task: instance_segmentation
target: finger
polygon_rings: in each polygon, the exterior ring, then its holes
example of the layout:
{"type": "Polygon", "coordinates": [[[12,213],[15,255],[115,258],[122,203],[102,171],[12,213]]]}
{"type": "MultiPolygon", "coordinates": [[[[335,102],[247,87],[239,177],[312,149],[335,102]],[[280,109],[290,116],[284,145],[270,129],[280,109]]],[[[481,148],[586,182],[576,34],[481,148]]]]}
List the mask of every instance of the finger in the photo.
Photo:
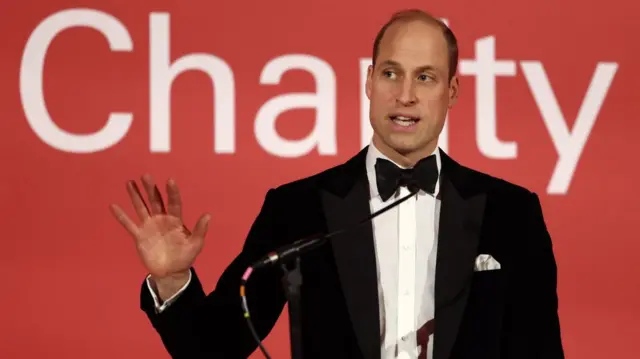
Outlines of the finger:
{"type": "Polygon", "coordinates": [[[149,201],[150,208],[150,212],[152,215],[157,214],[162,214],[166,213],[161,195],[151,176],[147,174],[147,175],[142,176],[142,182],[149,201]]]}
{"type": "Polygon", "coordinates": [[[144,201],[141,193],[135,181],[127,181],[127,191],[132,202],[134,209],[138,216],[141,221],[143,222],[148,218],[150,214],[145,202],[144,201]]]}
{"type": "Polygon", "coordinates": [[[209,223],[210,221],[210,215],[208,214],[204,214],[206,215],[201,216],[194,227],[193,234],[193,236],[200,238],[204,238],[207,232],[209,223]]]}
{"type": "Polygon", "coordinates": [[[118,205],[114,204],[110,205],[110,209],[114,216],[121,224],[134,238],[138,238],[138,229],[136,225],[126,214],[118,205]]]}
{"type": "Polygon", "coordinates": [[[168,200],[167,205],[167,214],[175,216],[182,219],[182,202],[178,187],[176,183],[173,179],[169,179],[166,184],[167,200],[168,200]]]}

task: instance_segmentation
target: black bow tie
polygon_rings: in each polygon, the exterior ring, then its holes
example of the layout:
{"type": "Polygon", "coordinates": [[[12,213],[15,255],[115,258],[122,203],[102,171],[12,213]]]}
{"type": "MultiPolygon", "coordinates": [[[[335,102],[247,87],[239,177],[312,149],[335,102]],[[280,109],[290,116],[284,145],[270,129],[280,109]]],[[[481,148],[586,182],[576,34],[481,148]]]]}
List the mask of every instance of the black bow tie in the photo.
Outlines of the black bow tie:
{"type": "Polygon", "coordinates": [[[399,187],[406,186],[411,192],[416,192],[420,189],[430,194],[434,194],[437,181],[439,176],[436,159],[434,154],[419,161],[413,168],[407,169],[403,169],[397,166],[389,160],[378,158],[375,165],[377,186],[380,196],[383,201],[387,200],[396,192],[399,187]]]}

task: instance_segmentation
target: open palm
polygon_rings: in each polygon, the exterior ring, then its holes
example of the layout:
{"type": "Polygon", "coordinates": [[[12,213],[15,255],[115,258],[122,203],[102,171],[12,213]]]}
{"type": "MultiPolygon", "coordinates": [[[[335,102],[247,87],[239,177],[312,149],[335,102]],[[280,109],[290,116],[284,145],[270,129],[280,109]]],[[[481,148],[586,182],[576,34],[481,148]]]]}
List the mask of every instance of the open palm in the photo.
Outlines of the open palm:
{"type": "Polygon", "coordinates": [[[165,207],[161,194],[150,175],[144,175],[141,180],[148,198],[148,207],[135,181],[128,181],[127,186],[127,191],[140,221],[139,225],[134,223],[118,205],[112,204],[111,209],[115,217],[134,238],[138,253],[145,267],[154,278],[164,278],[174,274],[187,272],[202,248],[210,219],[209,215],[202,215],[194,227],[193,231],[189,231],[184,224],[182,216],[182,202],[177,184],[172,180],[167,181],[166,188],[168,202],[165,207]]]}

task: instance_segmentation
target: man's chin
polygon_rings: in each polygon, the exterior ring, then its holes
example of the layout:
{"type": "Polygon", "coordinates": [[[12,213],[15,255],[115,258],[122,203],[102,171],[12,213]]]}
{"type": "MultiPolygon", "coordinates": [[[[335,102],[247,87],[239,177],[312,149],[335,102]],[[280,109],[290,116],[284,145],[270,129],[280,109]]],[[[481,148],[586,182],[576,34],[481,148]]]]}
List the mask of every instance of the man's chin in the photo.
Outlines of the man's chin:
{"type": "Polygon", "coordinates": [[[386,142],[389,147],[399,154],[404,156],[408,156],[415,153],[419,152],[421,153],[429,150],[432,151],[436,148],[430,149],[432,141],[428,141],[420,140],[414,137],[398,136],[390,136],[386,142]]]}
{"type": "Polygon", "coordinates": [[[388,145],[397,152],[403,154],[414,152],[420,148],[420,142],[415,139],[415,136],[408,136],[404,134],[392,134],[389,139],[388,145]]]}
{"type": "Polygon", "coordinates": [[[415,134],[389,133],[383,137],[379,136],[374,136],[374,142],[378,147],[383,146],[403,156],[409,155],[413,153],[423,151],[429,144],[422,140],[415,134]]]}

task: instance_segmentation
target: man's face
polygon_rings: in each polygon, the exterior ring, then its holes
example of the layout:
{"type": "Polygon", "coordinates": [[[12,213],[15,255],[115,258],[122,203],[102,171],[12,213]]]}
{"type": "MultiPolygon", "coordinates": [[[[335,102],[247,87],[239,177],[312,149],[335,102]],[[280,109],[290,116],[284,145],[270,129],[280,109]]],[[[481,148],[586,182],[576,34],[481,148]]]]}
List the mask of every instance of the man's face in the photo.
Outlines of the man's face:
{"type": "Polygon", "coordinates": [[[390,26],[381,41],[375,67],[369,67],[366,88],[366,92],[370,102],[370,121],[374,131],[374,143],[379,147],[387,147],[403,156],[415,153],[425,156],[436,148],[438,137],[443,127],[448,109],[453,105],[457,96],[458,82],[456,76],[449,82],[449,62],[448,47],[441,29],[432,24],[414,20],[409,22],[399,22],[390,26]]]}

